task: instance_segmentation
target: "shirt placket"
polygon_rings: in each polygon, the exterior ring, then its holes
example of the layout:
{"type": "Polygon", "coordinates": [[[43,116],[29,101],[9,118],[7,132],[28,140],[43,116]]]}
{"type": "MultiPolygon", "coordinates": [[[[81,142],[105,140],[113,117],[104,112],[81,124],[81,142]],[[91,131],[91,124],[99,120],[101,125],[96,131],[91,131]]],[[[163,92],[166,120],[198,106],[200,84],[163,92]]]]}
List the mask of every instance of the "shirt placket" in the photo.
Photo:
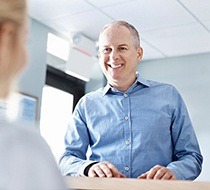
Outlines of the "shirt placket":
{"type": "Polygon", "coordinates": [[[124,114],[124,139],[126,155],[125,154],[126,158],[125,161],[124,170],[126,174],[126,176],[131,177],[131,169],[132,171],[131,164],[131,156],[132,150],[131,152],[132,145],[131,126],[130,108],[130,99],[129,94],[125,93],[122,95],[124,96],[123,100],[124,114]]]}

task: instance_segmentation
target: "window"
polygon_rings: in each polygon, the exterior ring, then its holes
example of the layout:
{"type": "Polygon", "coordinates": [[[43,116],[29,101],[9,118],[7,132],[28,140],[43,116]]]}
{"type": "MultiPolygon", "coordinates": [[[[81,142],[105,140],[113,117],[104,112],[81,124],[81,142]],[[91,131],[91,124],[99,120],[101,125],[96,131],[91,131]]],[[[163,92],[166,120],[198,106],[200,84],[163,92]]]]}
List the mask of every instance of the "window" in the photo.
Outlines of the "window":
{"type": "Polygon", "coordinates": [[[64,152],[64,138],[67,128],[69,119],[72,112],[73,106],[73,95],[63,91],[47,85],[43,88],[42,103],[41,111],[40,130],[41,134],[46,141],[47,141],[57,162],[59,161],[59,159],[64,152]]]}
{"type": "Polygon", "coordinates": [[[68,122],[71,116],[73,110],[79,99],[84,95],[85,89],[85,82],[81,80],[67,74],[51,66],[47,65],[46,81],[46,85],[43,89],[41,111],[40,126],[40,130],[41,134],[46,141],[49,145],[56,160],[58,162],[60,157],[64,152],[64,137],[68,126],[68,122]]]}
{"type": "Polygon", "coordinates": [[[65,61],[67,61],[69,57],[70,45],[70,43],[68,41],[61,38],[51,33],[48,33],[47,48],[47,52],[65,61]]]}

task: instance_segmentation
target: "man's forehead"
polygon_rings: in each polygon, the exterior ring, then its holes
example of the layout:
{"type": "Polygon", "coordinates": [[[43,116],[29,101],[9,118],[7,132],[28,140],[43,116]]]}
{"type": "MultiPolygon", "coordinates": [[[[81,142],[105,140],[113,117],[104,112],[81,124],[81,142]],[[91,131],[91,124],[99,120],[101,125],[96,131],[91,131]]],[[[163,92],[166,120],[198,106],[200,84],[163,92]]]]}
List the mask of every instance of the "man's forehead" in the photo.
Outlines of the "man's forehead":
{"type": "Polygon", "coordinates": [[[114,41],[118,42],[116,41],[122,41],[119,43],[125,43],[129,38],[130,40],[131,35],[129,30],[126,27],[122,26],[116,26],[112,27],[110,26],[104,30],[103,31],[100,35],[99,38],[99,43],[110,42],[114,41]]]}
{"type": "Polygon", "coordinates": [[[111,25],[107,27],[101,32],[101,35],[105,35],[111,33],[119,33],[121,31],[128,31],[126,32],[130,33],[129,29],[127,27],[120,25],[115,25],[113,26],[111,25]]]}

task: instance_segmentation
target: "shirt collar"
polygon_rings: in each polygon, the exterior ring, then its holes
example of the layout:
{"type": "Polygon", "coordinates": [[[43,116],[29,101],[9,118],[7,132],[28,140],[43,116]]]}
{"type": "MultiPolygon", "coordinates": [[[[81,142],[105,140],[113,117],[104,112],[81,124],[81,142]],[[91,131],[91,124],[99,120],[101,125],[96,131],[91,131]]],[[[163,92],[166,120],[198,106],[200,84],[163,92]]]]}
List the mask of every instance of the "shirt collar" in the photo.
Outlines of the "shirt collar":
{"type": "MultiPolygon", "coordinates": [[[[139,85],[143,85],[147,87],[151,86],[150,85],[148,81],[140,76],[140,75],[137,71],[136,76],[136,81],[133,83],[139,85]]],[[[105,86],[103,90],[102,97],[106,94],[107,94],[110,89],[112,88],[110,84],[108,82],[106,86],[105,86]]]]}
{"type": "Polygon", "coordinates": [[[135,83],[139,83],[145,86],[150,87],[150,86],[149,82],[145,79],[141,77],[141,76],[137,71],[136,75],[136,79],[137,78],[135,82],[135,83]]]}

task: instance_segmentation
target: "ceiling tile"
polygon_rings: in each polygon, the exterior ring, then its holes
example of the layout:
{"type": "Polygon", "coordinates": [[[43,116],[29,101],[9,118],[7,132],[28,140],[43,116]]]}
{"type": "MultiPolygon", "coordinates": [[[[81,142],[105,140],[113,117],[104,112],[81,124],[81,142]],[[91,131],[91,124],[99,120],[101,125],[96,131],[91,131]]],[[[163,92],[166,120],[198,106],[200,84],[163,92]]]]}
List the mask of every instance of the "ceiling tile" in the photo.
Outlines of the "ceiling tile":
{"type": "Polygon", "coordinates": [[[210,52],[210,33],[205,30],[200,24],[196,23],[192,24],[176,27],[171,28],[163,30],[158,30],[150,32],[143,32],[142,35],[147,41],[156,47],[157,47],[168,56],[175,56],[191,54],[195,54],[199,53],[210,52]]]}
{"type": "Polygon", "coordinates": [[[210,18],[210,1],[208,0],[180,0],[180,2],[184,4],[196,17],[198,17],[199,20],[209,20],[210,18]]]}
{"type": "Polygon", "coordinates": [[[127,21],[137,26],[143,30],[147,30],[167,27],[181,25],[194,22],[195,20],[177,1],[171,0],[170,1],[166,0],[140,0],[136,1],[133,1],[122,4],[117,5],[110,7],[102,8],[102,10],[112,17],[116,19],[122,19],[127,21]]]}
{"type": "Polygon", "coordinates": [[[80,32],[92,39],[97,40],[100,31],[104,25],[110,22],[114,19],[126,20],[135,26],[140,33],[144,50],[144,60],[159,58],[167,56],[177,56],[195,53],[195,54],[209,51],[210,43],[210,0],[204,0],[154,0],[103,0],[105,1],[93,0],[29,0],[29,16],[63,34],[67,37],[71,33],[80,32]],[[193,16],[194,14],[209,30],[208,30],[201,26],[193,16]],[[188,11],[183,7],[187,7],[190,11],[188,11]]]}
{"type": "Polygon", "coordinates": [[[47,20],[51,20],[57,18],[62,18],[63,16],[70,15],[74,15],[83,12],[95,9],[89,4],[83,0],[53,0],[55,1],[49,0],[29,0],[28,4],[29,10],[29,14],[32,18],[36,18],[38,20],[42,20],[40,21],[47,20]]]}
{"type": "Polygon", "coordinates": [[[55,29],[55,31],[58,27],[60,31],[67,33],[76,32],[80,32],[92,39],[95,40],[97,40],[100,31],[105,24],[111,22],[111,19],[105,16],[104,14],[97,10],[93,11],[84,12],[76,15],[61,17],[63,18],[58,18],[51,21],[47,21],[49,26],[55,29]]]}
{"type": "Polygon", "coordinates": [[[210,20],[206,21],[203,22],[203,23],[208,29],[210,32],[210,20]]]}
{"type": "Polygon", "coordinates": [[[127,2],[136,1],[138,0],[108,0],[104,1],[106,0],[103,1],[99,0],[101,1],[97,0],[87,0],[85,1],[89,2],[95,6],[100,8],[104,7],[111,6],[118,4],[123,4],[127,2]]]}
{"type": "Polygon", "coordinates": [[[147,60],[158,59],[166,57],[159,51],[151,46],[146,42],[143,40],[141,40],[141,46],[143,49],[143,59],[142,59],[143,61],[147,60]]]}

